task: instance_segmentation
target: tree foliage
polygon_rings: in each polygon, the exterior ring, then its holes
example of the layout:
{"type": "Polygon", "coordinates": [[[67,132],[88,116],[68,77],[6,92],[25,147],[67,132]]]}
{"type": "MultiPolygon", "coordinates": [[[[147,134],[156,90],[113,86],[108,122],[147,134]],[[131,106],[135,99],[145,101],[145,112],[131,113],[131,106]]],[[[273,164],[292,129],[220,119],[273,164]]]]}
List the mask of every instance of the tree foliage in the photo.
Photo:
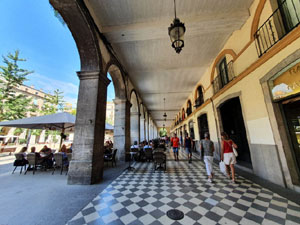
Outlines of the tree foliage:
{"type": "Polygon", "coordinates": [[[47,115],[53,114],[58,112],[62,112],[64,108],[64,104],[65,102],[63,99],[63,92],[62,92],[59,89],[55,90],[53,94],[47,94],[40,114],[47,115]]]}
{"type": "Polygon", "coordinates": [[[3,61],[4,65],[0,66],[0,121],[7,120],[11,120],[18,119],[26,117],[26,113],[31,111],[33,113],[36,109],[32,103],[32,99],[21,93],[16,93],[16,88],[21,85],[26,81],[26,76],[33,72],[19,67],[18,63],[26,61],[25,59],[19,58],[19,51],[15,51],[15,54],[10,53],[5,57],[3,55],[3,61]]]}

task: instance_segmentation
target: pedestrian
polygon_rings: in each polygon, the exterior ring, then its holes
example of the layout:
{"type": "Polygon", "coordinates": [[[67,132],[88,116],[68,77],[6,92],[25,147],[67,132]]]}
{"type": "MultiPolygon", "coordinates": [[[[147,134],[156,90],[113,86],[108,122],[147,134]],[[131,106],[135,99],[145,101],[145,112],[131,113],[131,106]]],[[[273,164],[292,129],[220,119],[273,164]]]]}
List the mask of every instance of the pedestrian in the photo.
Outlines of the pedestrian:
{"type": "Polygon", "coordinates": [[[233,152],[233,147],[236,148],[238,147],[229,137],[226,132],[222,132],[221,135],[222,142],[221,145],[221,160],[225,162],[224,163],[226,166],[226,170],[227,176],[230,180],[230,170],[231,172],[232,183],[236,183],[235,178],[235,173],[234,164],[236,164],[236,158],[233,152]]]}
{"type": "Polygon", "coordinates": [[[173,150],[175,161],[179,161],[178,153],[179,143],[179,138],[178,138],[176,133],[175,132],[174,137],[171,138],[171,142],[173,147],[173,150]]]}
{"type": "Polygon", "coordinates": [[[213,159],[214,145],[212,141],[210,140],[210,136],[208,132],[207,131],[204,135],[204,139],[201,140],[200,145],[200,150],[203,151],[204,156],[204,160],[206,167],[206,169],[208,177],[208,182],[212,183],[213,181],[213,175],[214,177],[213,168],[213,159]]]}
{"type": "Polygon", "coordinates": [[[190,137],[189,138],[188,133],[186,133],[186,138],[185,136],[184,144],[186,151],[188,155],[188,160],[190,164],[192,161],[192,141],[190,137]]]}

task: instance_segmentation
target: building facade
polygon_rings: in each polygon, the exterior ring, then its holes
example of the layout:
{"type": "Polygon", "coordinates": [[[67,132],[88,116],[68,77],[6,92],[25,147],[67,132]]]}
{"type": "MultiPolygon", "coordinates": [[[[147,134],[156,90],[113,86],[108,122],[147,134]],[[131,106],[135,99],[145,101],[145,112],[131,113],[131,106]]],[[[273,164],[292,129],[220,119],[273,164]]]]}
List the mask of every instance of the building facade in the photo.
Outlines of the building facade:
{"type": "Polygon", "coordinates": [[[220,133],[225,130],[239,146],[238,166],[274,183],[299,191],[299,90],[297,86],[299,82],[299,48],[300,44],[299,9],[299,0],[248,0],[227,2],[214,0],[208,1],[179,1],[180,16],[184,17],[187,27],[186,46],[178,56],[171,48],[165,25],[173,16],[173,3],[166,1],[159,1],[155,4],[150,4],[148,0],[137,3],[119,1],[120,7],[116,7],[111,1],[49,0],[53,7],[61,14],[69,28],[77,45],[81,61],[81,70],[77,74],[80,80],[73,160],[70,165],[69,183],[91,184],[101,180],[103,172],[103,149],[102,144],[104,139],[107,86],[110,82],[114,84],[116,96],[115,100],[114,143],[118,151],[118,158],[123,159],[133,141],[150,140],[158,136],[158,127],[166,126],[173,133],[177,133],[182,140],[187,132],[194,140],[199,152],[199,140],[209,131],[216,147],[215,158],[220,159],[220,133]],[[108,71],[111,76],[111,81],[107,78],[108,71]],[[165,121],[164,112],[168,115],[165,121]]]}
{"type": "Polygon", "coordinates": [[[204,132],[209,132],[217,150],[214,155],[216,159],[220,159],[220,133],[225,130],[238,146],[238,164],[241,168],[252,172],[256,175],[272,182],[295,190],[300,192],[300,47],[300,16],[300,2],[291,0],[285,1],[263,0],[255,0],[249,10],[250,16],[242,27],[234,32],[226,42],[223,48],[203,74],[176,116],[170,132],[183,136],[188,132],[194,139],[199,152],[199,142],[204,136],[204,132]]]}

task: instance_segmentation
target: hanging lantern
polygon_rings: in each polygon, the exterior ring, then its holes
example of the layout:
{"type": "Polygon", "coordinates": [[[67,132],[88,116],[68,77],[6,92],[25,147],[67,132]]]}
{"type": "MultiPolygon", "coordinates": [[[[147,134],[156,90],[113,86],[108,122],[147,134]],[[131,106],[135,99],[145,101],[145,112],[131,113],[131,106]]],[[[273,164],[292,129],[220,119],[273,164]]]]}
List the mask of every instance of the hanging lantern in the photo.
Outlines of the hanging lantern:
{"type": "Polygon", "coordinates": [[[174,1],[174,5],[175,17],[173,21],[173,22],[168,29],[168,33],[170,37],[171,43],[172,41],[172,46],[178,54],[179,54],[184,46],[184,36],[186,29],[184,25],[184,23],[180,22],[180,19],[176,17],[176,4],[175,0],[174,1]]]}

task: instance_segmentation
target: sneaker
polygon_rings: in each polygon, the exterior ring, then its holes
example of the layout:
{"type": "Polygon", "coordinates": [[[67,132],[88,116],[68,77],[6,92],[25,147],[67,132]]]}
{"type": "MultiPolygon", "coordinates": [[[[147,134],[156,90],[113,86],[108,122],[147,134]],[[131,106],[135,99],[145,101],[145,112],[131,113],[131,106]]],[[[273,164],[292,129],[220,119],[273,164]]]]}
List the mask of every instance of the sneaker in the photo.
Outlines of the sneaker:
{"type": "Polygon", "coordinates": [[[211,183],[212,183],[212,179],[208,178],[208,182],[211,183]]]}
{"type": "Polygon", "coordinates": [[[236,181],[235,180],[231,180],[232,185],[233,184],[236,184],[236,181]]]}
{"type": "Polygon", "coordinates": [[[228,174],[226,174],[226,178],[231,179],[230,175],[228,174]]]}

